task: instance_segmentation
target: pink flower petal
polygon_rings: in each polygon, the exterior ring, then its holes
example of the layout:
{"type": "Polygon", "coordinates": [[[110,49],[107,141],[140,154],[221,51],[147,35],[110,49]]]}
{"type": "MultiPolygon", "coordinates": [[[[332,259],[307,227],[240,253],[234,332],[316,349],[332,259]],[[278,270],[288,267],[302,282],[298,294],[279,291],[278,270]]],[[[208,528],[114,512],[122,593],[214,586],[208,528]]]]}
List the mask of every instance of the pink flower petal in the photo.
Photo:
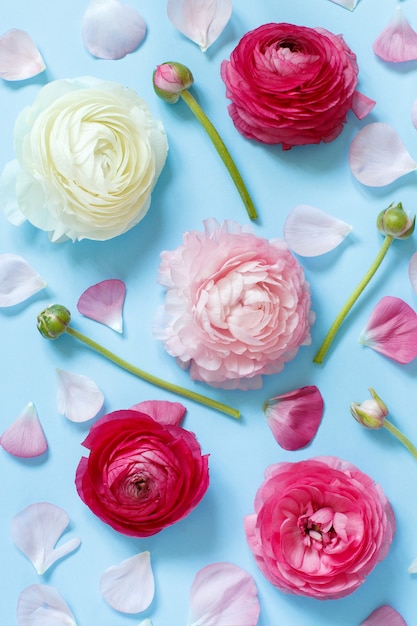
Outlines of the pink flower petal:
{"type": "Polygon", "coordinates": [[[9,81],[25,80],[38,74],[45,70],[45,64],[34,42],[28,33],[19,29],[12,29],[4,33],[0,38],[0,77],[9,81]]]}
{"type": "Polygon", "coordinates": [[[232,12],[232,0],[168,0],[167,11],[168,16],[173,25],[183,34],[197,44],[198,44],[203,52],[207,50],[221,34],[230,19],[232,12]]]}
{"type": "Polygon", "coordinates": [[[139,411],[151,417],[161,425],[175,425],[179,426],[186,412],[186,408],[181,404],[177,402],[159,401],[151,400],[153,401],[144,401],[131,407],[131,409],[139,411]]]}
{"type": "Polygon", "coordinates": [[[215,563],[201,569],[197,574],[190,589],[190,601],[188,626],[237,626],[256,626],[259,616],[260,608],[255,581],[246,571],[230,563],[215,563]]]}
{"type": "Polygon", "coordinates": [[[82,422],[87,421],[95,417],[102,407],[104,402],[104,396],[94,381],[83,375],[73,373],[56,368],[57,380],[57,406],[59,412],[73,422],[82,422]]]}
{"type": "Polygon", "coordinates": [[[331,0],[331,1],[344,7],[352,11],[356,6],[358,2],[358,0],[331,0]]]}
{"type": "Polygon", "coordinates": [[[417,129],[417,99],[413,102],[411,110],[411,120],[414,127],[415,128],[417,129]]]}
{"type": "Polygon", "coordinates": [[[41,575],[45,572],[58,560],[72,552],[81,544],[80,538],[74,538],[56,548],[54,547],[69,524],[69,518],[66,512],[59,507],[49,503],[42,502],[29,505],[13,517],[11,527],[11,535],[14,542],[21,551],[32,563],[38,574],[41,575]]]}
{"type": "Polygon", "coordinates": [[[417,292],[417,252],[415,252],[411,257],[408,270],[410,282],[413,289],[416,294],[417,292]]]}
{"type": "Polygon", "coordinates": [[[358,132],[351,144],[349,154],[349,162],[352,173],[362,184],[376,187],[386,185],[417,169],[417,164],[408,152],[396,131],[386,123],[377,122],[368,125],[358,132]]]}
{"type": "Polygon", "coordinates": [[[45,287],[46,283],[41,277],[27,262],[23,257],[10,253],[4,253],[0,255],[0,307],[7,307],[15,305],[24,301],[45,287]]]}
{"type": "Polygon", "coordinates": [[[28,403],[21,415],[17,419],[0,437],[0,445],[9,453],[17,457],[28,458],[36,457],[46,452],[48,448],[48,444],[35,407],[33,403],[28,403]]]}
{"type": "Polygon", "coordinates": [[[362,622],[360,626],[407,626],[406,622],[398,612],[388,605],[383,605],[374,611],[362,622]]]}
{"type": "Polygon", "coordinates": [[[80,297],[77,304],[78,311],[83,315],[100,323],[106,325],[116,331],[121,333],[123,329],[123,309],[126,293],[126,286],[123,281],[116,279],[109,279],[98,283],[88,288],[80,297]]]}
{"type": "Polygon", "coordinates": [[[400,298],[386,296],[381,299],[374,309],[365,328],[360,335],[359,342],[397,362],[403,364],[409,363],[417,357],[417,315],[409,305],[400,298]]]}
{"type": "Polygon", "coordinates": [[[320,209],[306,205],[299,205],[292,209],[289,213],[284,224],[284,238],[289,247],[296,253],[302,256],[310,257],[323,254],[333,249],[339,245],[351,231],[352,227],[344,222],[326,213],[320,209]]]}
{"type": "Polygon", "coordinates": [[[136,9],[117,0],[91,0],[82,20],[82,39],[85,46],[92,55],[101,59],[114,60],[122,58],[136,49],[145,37],[146,33],[146,22],[136,9]]]}
{"type": "Polygon", "coordinates": [[[376,101],[366,96],[360,92],[356,90],[353,95],[352,105],[352,109],[357,118],[361,120],[365,118],[372,110],[376,106],[376,101]]]}
{"type": "Polygon", "coordinates": [[[409,61],[417,59],[417,34],[410,25],[405,17],[399,4],[397,4],[397,10],[387,25],[375,41],[373,45],[373,50],[375,54],[385,61],[396,63],[401,62],[409,61]]]}
{"type": "Polygon", "coordinates": [[[24,589],[20,595],[17,606],[17,622],[18,626],[77,626],[75,619],[69,608],[57,590],[53,587],[46,585],[38,585],[34,584],[24,589]]]}
{"type": "Polygon", "coordinates": [[[155,590],[154,578],[151,566],[150,555],[149,551],[145,551],[125,560],[119,565],[111,567],[105,571],[100,580],[99,585],[101,593],[108,604],[114,609],[121,612],[132,614],[141,612],[147,609],[150,605],[153,599],[155,590]]]}
{"type": "Polygon", "coordinates": [[[297,450],[309,444],[316,434],[322,419],[324,404],[320,391],[316,386],[306,386],[273,398],[265,402],[264,409],[267,422],[276,440],[281,447],[287,450],[297,450]]]}

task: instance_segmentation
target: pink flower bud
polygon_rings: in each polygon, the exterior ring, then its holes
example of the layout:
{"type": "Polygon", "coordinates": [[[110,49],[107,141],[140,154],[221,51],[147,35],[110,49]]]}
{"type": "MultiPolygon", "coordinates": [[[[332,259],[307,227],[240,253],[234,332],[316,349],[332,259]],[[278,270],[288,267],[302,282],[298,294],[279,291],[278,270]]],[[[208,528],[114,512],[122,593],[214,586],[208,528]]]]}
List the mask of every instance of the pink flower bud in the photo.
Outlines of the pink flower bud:
{"type": "Polygon", "coordinates": [[[371,429],[378,429],[383,427],[385,419],[388,415],[389,411],[385,404],[372,388],[368,389],[372,395],[372,399],[367,400],[360,404],[355,402],[351,403],[350,410],[353,417],[366,428],[371,429]]]}
{"type": "Polygon", "coordinates": [[[173,103],[177,102],[182,92],[187,89],[193,84],[194,80],[192,73],[187,67],[180,63],[174,62],[168,62],[157,66],[153,74],[153,83],[154,89],[157,95],[166,102],[173,103]]]}

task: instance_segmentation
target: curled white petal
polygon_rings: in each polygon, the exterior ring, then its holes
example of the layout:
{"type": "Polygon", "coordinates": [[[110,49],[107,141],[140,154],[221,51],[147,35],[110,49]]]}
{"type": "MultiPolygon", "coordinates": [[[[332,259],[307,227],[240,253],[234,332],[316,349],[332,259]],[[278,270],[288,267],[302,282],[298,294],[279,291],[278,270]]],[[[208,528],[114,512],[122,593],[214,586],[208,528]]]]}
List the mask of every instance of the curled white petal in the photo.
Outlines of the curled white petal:
{"type": "Polygon", "coordinates": [[[4,431],[0,438],[0,444],[8,453],[18,457],[27,458],[37,457],[46,452],[48,446],[46,438],[38,416],[36,408],[32,402],[29,402],[18,418],[4,431]]]}
{"type": "Polygon", "coordinates": [[[359,0],[331,0],[331,1],[344,7],[350,10],[354,10],[357,5],[358,1],[359,0]]]}
{"type": "Polygon", "coordinates": [[[117,0],[92,0],[84,15],[82,23],[82,37],[84,45],[93,56],[104,59],[113,60],[122,58],[136,49],[145,37],[146,33],[146,22],[136,9],[117,0]]]}
{"type": "Polygon", "coordinates": [[[147,609],[153,600],[155,589],[154,578],[151,566],[150,555],[149,551],[145,551],[125,560],[118,565],[113,566],[107,569],[103,574],[99,583],[100,590],[104,598],[111,607],[120,612],[132,614],[141,612],[147,609]]]}
{"type": "Polygon", "coordinates": [[[41,55],[35,44],[30,36],[27,32],[20,29],[12,29],[4,33],[0,38],[0,77],[9,81],[25,80],[38,74],[45,70],[45,64],[41,55]]]}
{"type": "Polygon", "coordinates": [[[61,536],[69,524],[69,518],[66,512],[58,506],[45,502],[31,504],[14,516],[11,526],[11,535],[15,544],[31,562],[39,575],[45,573],[55,562],[77,549],[81,542],[80,538],[73,538],[57,547],[55,547],[61,536]]]}
{"type": "Polygon", "coordinates": [[[35,584],[25,588],[19,596],[17,607],[17,622],[18,626],[77,626],[74,616],[57,590],[53,587],[46,585],[39,585],[35,584]]]}
{"type": "Polygon", "coordinates": [[[184,35],[199,45],[202,51],[206,51],[209,46],[219,37],[230,19],[232,12],[232,0],[168,0],[167,11],[168,16],[173,25],[184,35]]]}
{"type": "Polygon", "coordinates": [[[412,158],[395,129],[388,124],[380,122],[376,122],[365,126],[352,141],[349,154],[349,162],[352,173],[362,184],[376,187],[386,185],[417,169],[417,162],[412,158]]]}
{"type": "Polygon", "coordinates": [[[23,257],[12,253],[4,253],[0,255],[0,307],[7,307],[15,305],[24,301],[45,287],[46,283],[43,279],[28,263],[23,257]]]}
{"type": "Polygon", "coordinates": [[[104,402],[104,395],[93,380],[83,375],[77,374],[56,368],[57,380],[57,407],[59,412],[73,422],[82,422],[87,421],[95,417],[102,407],[104,402]]]}
{"type": "Polygon", "coordinates": [[[85,316],[109,327],[116,331],[121,333],[123,329],[123,308],[126,292],[126,286],[123,281],[116,279],[108,279],[94,285],[85,290],[78,300],[77,307],[79,312],[85,316]]]}
{"type": "Polygon", "coordinates": [[[332,216],[320,209],[307,205],[297,205],[289,213],[284,224],[284,238],[289,247],[297,254],[308,257],[317,256],[326,253],[338,246],[353,229],[350,225],[332,216]]]}

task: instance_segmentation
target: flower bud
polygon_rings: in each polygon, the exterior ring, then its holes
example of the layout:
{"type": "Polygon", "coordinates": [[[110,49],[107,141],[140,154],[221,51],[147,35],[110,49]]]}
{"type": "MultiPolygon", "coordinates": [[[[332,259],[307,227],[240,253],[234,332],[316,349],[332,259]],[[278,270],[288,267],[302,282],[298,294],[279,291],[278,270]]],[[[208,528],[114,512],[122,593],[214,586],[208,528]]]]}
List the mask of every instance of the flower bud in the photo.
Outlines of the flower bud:
{"type": "Polygon", "coordinates": [[[192,73],[185,65],[175,62],[167,62],[157,66],[153,74],[153,84],[155,92],[160,98],[169,103],[177,103],[182,92],[187,89],[193,84],[194,80],[192,73]]]}
{"type": "Polygon", "coordinates": [[[65,307],[61,305],[55,304],[48,307],[38,315],[37,320],[38,320],[37,327],[42,336],[48,339],[55,339],[64,333],[70,321],[71,315],[69,310],[65,307]]]}
{"type": "Polygon", "coordinates": [[[366,428],[371,429],[378,429],[383,427],[385,419],[388,415],[389,411],[385,404],[372,388],[369,389],[373,399],[367,400],[360,404],[353,402],[350,406],[350,412],[355,419],[366,428]]]}
{"type": "Polygon", "coordinates": [[[380,232],[386,235],[389,235],[397,239],[406,239],[413,233],[415,225],[415,215],[412,219],[403,209],[402,204],[400,201],[398,204],[393,203],[386,209],[380,213],[377,218],[377,227],[380,232]]]}

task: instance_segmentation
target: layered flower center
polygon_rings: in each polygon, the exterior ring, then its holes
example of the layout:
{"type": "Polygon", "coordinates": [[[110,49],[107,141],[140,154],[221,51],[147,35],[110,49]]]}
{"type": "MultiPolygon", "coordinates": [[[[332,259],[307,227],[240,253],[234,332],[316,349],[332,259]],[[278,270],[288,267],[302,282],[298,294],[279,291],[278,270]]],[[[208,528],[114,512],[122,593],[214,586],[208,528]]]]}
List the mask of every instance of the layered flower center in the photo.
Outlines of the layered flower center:
{"type": "Polygon", "coordinates": [[[299,516],[297,525],[302,537],[304,545],[308,547],[312,547],[320,551],[329,544],[335,545],[339,541],[339,536],[334,527],[334,522],[335,512],[329,507],[320,508],[313,512],[310,504],[309,511],[304,514],[299,516]]]}

